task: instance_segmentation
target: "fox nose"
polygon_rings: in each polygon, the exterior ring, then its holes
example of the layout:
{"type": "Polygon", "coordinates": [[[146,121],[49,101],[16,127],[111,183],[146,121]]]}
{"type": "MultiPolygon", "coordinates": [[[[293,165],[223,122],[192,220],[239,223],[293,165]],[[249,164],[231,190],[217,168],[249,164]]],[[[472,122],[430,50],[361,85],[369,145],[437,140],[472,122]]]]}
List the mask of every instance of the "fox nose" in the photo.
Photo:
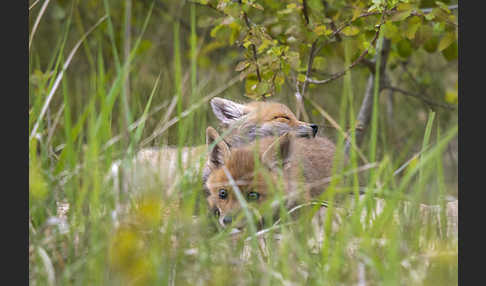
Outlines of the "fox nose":
{"type": "Polygon", "coordinates": [[[315,137],[318,131],[318,126],[315,124],[311,124],[310,127],[311,127],[313,132],[313,136],[315,137]]]}
{"type": "Polygon", "coordinates": [[[226,226],[227,225],[231,224],[232,220],[232,217],[229,215],[228,215],[223,218],[223,222],[226,226]]]}

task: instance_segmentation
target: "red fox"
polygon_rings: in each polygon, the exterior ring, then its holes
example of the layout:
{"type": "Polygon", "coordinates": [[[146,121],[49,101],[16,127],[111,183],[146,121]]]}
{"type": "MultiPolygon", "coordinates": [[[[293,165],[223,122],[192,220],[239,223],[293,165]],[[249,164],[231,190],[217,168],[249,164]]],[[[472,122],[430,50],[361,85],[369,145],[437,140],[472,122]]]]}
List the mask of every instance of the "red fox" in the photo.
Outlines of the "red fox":
{"type": "MultiPolygon", "coordinates": [[[[276,186],[282,183],[286,199],[286,207],[290,208],[296,204],[315,197],[322,193],[326,186],[326,179],[330,177],[335,151],[335,145],[328,139],[324,137],[308,138],[301,138],[289,133],[276,137],[266,137],[241,147],[232,148],[223,140],[219,141],[210,152],[207,164],[208,175],[205,185],[205,189],[210,210],[218,217],[219,224],[226,228],[239,215],[241,207],[235,193],[234,186],[238,188],[244,198],[252,209],[257,209],[265,204],[274,201],[276,192],[276,186]],[[256,160],[260,162],[263,169],[268,171],[269,176],[266,176],[265,172],[258,168],[256,160]],[[301,193],[302,184],[304,185],[301,193]]],[[[208,146],[214,144],[219,135],[214,128],[208,127],[206,133],[208,146]]],[[[240,224],[233,222],[233,227],[240,228],[245,224],[240,219],[240,224]]]]}
{"type": "MultiPolygon", "coordinates": [[[[274,102],[251,102],[247,104],[241,104],[222,98],[216,97],[209,101],[213,112],[221,123],[223,130],[228,132],[224,139],[226,144],[231,147],[237,147],[261,137],[272,135],[278,136],[290,131],[294,131],[298,137],[314,137],[318,130],[318,125],[299,121],[294,114],[286,105],[274,102]]],[[[123,188],[123,190],[156,186],[170,187],[175,180],[177,167],[177,147],[164,146],[160,148],[148,148],[138,151],[131,168],[123,171],[124,178],[120,187],[119,172],[119,163],[112,165],[112,174],[117,184],[116,188],[123,188]]],[[[181,152],[182,163],[184,170],[194,166],[196,175],[200,170],[198,166],[197,158],[202,156],[206,151],[206,145],[190,147],[182,147],[181,152]]],[[[207,170],[203,170],[203,181],[207,176],[207,170]]],[[[168,188],[167,193],[171,194],[171,188],[168,188]]]]}

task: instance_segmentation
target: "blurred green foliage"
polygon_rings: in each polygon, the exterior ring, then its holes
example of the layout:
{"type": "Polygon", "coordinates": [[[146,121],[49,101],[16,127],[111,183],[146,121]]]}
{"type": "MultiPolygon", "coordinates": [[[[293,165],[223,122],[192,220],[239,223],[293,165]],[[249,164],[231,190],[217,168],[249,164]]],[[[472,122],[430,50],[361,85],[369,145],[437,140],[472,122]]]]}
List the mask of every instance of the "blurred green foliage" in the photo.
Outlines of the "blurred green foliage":
{"type": "MultiPolygon", "coordinates": [[[[154,285],[301,284],[305,282],[312,285],[357,283],[363,275],[370,284],[457,285],[457,239],[444,236],[437,226],[405,212],[398,215],[404,224],[393,221],[394,200],[410,194],[414,204],[425,202],[442,205],[457,194],[457,147],[454,130],[457,126],[457,16],[456,1],[402,0],[196,0],[192,1],[160,0],[119,1],[111,0],[43,0],[29,2],[29,32],[40,17],[29,51],[29,135],[37,121],[40,127],[29,141],[29,276],[31,285],[154,285]],[[160,190],[151,190],[151,196],[134,199],[113,191],[113,184],[108,178],[113,161],[128,157],[141,148],[174,145],[181,147],[205,144],[205,127],[218,125],[205,96],[216,95],[244,102],[251,100],[277,100],[296,110],[296,86],[305,83],[312,44],[318,46],[309,75],[314,80],[327,79],[342,71],[367,51],[361,62],[343,76],[324,85],[309,83],[303,96],[320,106],[346,130],[352,129],[364,96],[369,75],[375,71],[374,60],[378,27],[390,44],[385,72],[391,85],[409,94],[386,89],[380,91],[376,144],[378,169],[375,177],[363,184],[392,196],[391,207],[373,223],[361,224],[360,215],[345,216],[340,228],[324,234],[324,241],[309,242],[309,237],[317,233],[309,221],[316,209],[309,210],[294,227],[280,227],[280,234],[267,240],[266,259],[257,258],[262,249],[256,249],[224,232],[218,232],[211,217],[207,217],[204,201],[196,198],[202,183],[185,175],[175,189],[182,198],[165,198],[160,190]],[[109,15],[83,41],[64,71],[63,66],[80,39],[105,15],[109,15]],[[50,101],[46,104],[57,78],[62,78],[50,101]],[[66,215],[59,209],[62,204],[70,205],[66,215]],[[405,171],[395,176],[393,172],[404,166],[405,171]],[[44,105],[47,113],[40,119],[44,105]],[[413,179],[418,172],[422,180],[413,179]],[[194,205],[201,211],[195,215],[194,205]]],[[[342,144],[343,136],[311,102],[304,100],[310,122],[319,124],[321,133],[342,144]]],[[[358,175],[349,184],[336,178],[335,188],[357,188],[358,175]]],[[[369,140],[364,140],[361,149],[370,150],[369,140]]],[[[331,230],[331,220],[325,220],[326,230],[331,230]]]]}

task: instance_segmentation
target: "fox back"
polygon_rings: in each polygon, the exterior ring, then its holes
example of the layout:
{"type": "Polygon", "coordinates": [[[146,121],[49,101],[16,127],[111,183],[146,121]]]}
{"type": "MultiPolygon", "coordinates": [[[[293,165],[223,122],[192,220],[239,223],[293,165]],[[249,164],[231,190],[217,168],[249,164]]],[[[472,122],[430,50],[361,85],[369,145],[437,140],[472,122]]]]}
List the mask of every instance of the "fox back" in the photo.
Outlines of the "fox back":
{"type": "MultiPolygon", "coordinates": [[[[280,135],[291,130],[301,137],[314,137],[317,132],[317,125],[299,121],[294,114],[286,105],[274,102],[253,102],[242,104],[215,96],[210,102],[211,109],[221,124],[222,132],[228,131],[224,139],[230,147],[237,147],[253,141],[257,138],[272,135],[280,135]]],[[[136,155],[128,168],[120,168],[121,162],[113,163],[111,175],[115,183],[115,188],[121,191],[131,192],[132,189],[162,188],[169,196],[173,190],[172,186],[177,177],[178,152],[182,152],[181,157],[182,169],[193,170],[194,178],[200,178],[201,167],[204,181],[207,177],[207,171],[198,160],[205,154],[206,145],[186,146],[180,149],[170,146],[154,147],[141,149],[136,155]]]]}

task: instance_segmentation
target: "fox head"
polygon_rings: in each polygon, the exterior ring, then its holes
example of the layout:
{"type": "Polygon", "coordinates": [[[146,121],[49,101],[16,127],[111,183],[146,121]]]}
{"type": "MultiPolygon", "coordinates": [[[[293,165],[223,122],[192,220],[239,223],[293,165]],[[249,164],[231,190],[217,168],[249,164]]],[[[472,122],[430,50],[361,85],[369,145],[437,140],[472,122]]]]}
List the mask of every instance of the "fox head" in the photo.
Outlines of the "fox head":
{"type": "Polygon", "coordinates": [[[299,121],[294,114],[286,105],[274,102],[259,102],[255,101],[247,104],[240,104],[223,98],[215,97],[210,102],[212,109],[214,113],[221,123],[223,128],[229,129],[229,135],[224,139],[230,147],[239,146],[254,141],[256,137],[275,136],[279,136],[289,132],[294,132],[296,136],[303,137],[315,137],[319,127],[315,124],[299,121]]]}
{"type": "Polygon", "coordinates": [[[237,228],[242,228],[245,223],[236,191],[241,194],[256,220],[259,227],[264,223],[259,210],[266,206],[270,206],[274,197],[276,189],[283,181],[277,172],[271,172],[282,165],[285,171],[292,147],[291,135],[287,133],[277,138],[273,137],[263,138],[250,145],[230,149],[227,143],[221,139],[214,128],[208,126],[206,133],[208,146],[215,146],[209,150],[207,167],[209,171],[208,177],[205,183],[205,190],[210,211],[217,217],[220,225],[225,227],[231,224],[237,228]],[[259,162],[261,166],[257,168],[259,162]]]}

